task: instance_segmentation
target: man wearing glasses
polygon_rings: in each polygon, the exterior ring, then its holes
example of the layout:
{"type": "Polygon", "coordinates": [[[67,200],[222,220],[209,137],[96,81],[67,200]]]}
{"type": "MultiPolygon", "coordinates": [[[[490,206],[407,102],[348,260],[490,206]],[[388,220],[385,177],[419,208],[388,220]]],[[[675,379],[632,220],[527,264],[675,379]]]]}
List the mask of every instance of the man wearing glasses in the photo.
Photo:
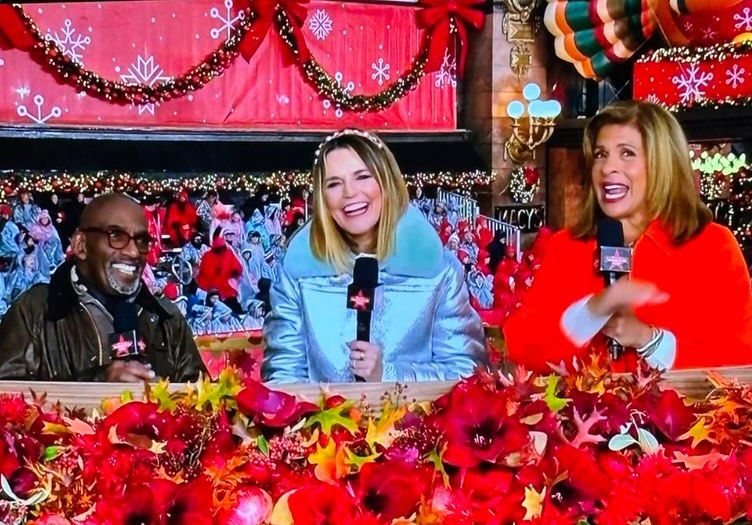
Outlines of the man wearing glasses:
{"type": "Polygon", "coordinates": [[[17,299],[0,323],[0,379],[63,381],[151,381],[159,377],[178,382],[194,380],[205,370],[187,323],[174,305],[154,297],[142,283],[141,276],[154,241],[149,235],[144,214],[136,201],[123,194],[109,194],[94,199],[83,211],[80,225],[71,238],[72,259],[62,264],[51,277],[51,283],[34,286],[17,299]]]}

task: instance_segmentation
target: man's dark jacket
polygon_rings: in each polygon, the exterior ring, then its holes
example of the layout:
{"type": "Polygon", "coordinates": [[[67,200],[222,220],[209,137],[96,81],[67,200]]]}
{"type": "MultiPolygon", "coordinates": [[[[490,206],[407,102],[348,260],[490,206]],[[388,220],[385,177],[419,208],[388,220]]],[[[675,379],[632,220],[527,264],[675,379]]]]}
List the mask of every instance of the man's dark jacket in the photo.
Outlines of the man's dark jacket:
{"type": "MultiPolygon", "coordinates": [[[[104,381],[109,359],[109,341],[102,341],[91,314],[81,303],[71,281],[71,261],[60,266],[52,276],[50,284],[39,284],[29,289],[15,301],[0,323],[0,379],[55,381],[104,381]]],[[[176,382],[195,380],[205,369],[186,321],[177,308],[167,301],[156,299],[143,284],[134,302],[141,307],[138,322],[138,333],[146,345],[145,362],[149,362],[157,376],[176,382]]]]}

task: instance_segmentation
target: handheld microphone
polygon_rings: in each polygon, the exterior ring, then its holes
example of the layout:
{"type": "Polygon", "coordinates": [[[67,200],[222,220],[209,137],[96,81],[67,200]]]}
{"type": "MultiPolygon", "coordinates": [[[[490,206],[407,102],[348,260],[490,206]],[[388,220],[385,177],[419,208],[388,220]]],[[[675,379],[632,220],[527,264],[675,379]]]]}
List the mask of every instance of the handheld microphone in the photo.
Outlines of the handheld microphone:
{"type": "Polygon", "coordinates": [[[113,323],[114,333],[110,337],[110,356],[112,360],[141,360],[145,351],[145,345],[138,337],[138,317],[137,308],[135,304],[125,301],[117,301],[113,308],[113,323]]]}
{"type": "MultiPolygon", "coordinates": [[[[603,275],[607,287],[611,285],[618,279],[632,271],[632,247],[625,246],[623,226],[619,220],[608,217],[601,217],[597,223],[597,241],[599,249],[599,268],[603,275]]],[[[609,352],[612,360],[618,359],[623,350],[623,346],[613,339],[609,338],[609,352]]]]}
{"type": "MultiPolygon", "coordinates": [[[[355,259],[353,274],[353,283],[348,286],[347,301],[347,308],[357,310],[356,340],[370,342],[370,335],[371,313],[373,309],[375,290],[378,285],[378,259],[368,256],[361,256],[355,259]]],[[[363,382],[363,378],[356,375],[356,381],[363,382]]]]}

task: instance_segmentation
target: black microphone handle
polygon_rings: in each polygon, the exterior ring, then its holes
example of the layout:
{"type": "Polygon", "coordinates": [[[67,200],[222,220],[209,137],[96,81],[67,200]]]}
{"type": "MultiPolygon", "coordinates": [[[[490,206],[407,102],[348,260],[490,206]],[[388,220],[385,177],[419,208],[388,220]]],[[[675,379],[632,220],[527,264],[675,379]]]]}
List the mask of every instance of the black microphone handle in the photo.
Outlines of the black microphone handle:
{"type": "MultiPolygon", "coordinates": [[[[356,340],[366,342],[370,342],[370,334],[371,312],[367,311],[357,311],[356,332],[356,340]]],[[[356,382],[365,382],[364,378],[358,375],[354,375],[356,382]]]]}
{"type": "Polygon", "coordinates": [[[357,311],[356,336],[356,340],[366,342],[370,342],[370,332],[371,316],[371,312],[367,311],[357,311]]]}
{"type": "MultiPolygon", "coordinates": [[[[609,354],[612,360],[617,360],[623,352],[624,350],[623,346],[615,340],[611,338],[608,338],[608,344],[609,354]]],[[[616,272],[606,272],[604,275],[606,283],[606,287],[612,285],[621,276],[616,272]]]]}

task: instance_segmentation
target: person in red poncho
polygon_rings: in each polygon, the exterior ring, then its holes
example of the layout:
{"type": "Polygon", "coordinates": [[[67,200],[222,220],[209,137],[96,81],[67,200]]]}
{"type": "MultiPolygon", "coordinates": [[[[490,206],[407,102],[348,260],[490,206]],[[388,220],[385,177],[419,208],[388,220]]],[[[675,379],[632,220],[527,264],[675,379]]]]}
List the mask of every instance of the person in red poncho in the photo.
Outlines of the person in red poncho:
{"type": "Polygon", "coordinates": [[[604,351],[608,337],[627,349],[613,368],[618,369],[638,358],[655,368],[704,368],[752,363],[752,293],[749,274],[738,244],[730,230],[713,222],[711,212],[701,203],[693,183],[687,140],[678,122],[668,111],[650,103],[631,101],[611,104],[593,117],[586,128],[584,146],[588,194],[578,221],[572,228],[555,234],[546,245],[546,254],[520,309],[505,322],[504,331],[510,360],[536,371],[550,371],[549,363],[569,365],[575,356],[582,356],[590,349],[604,351]],[[596,221],[603,216],[618,220],[623,227],[625,244],[633,246],[632,273],[606,288],[602,274],[597,271],[596,221]]]}
{"type": "Polygon", "coordinates": [[[212,243],[211,249],[203,255],[196,277],[197,286],[205,291],[215,290],[219,293],[220,299],[233,309],[234,313],[241,313],[242,309],[239,304],[238,299],[239,280],[242,275],[243,267],[235,254],[226,244],[224,238],[220,234],[212,243]]]}
{"type": "Polygon", "coordinates": [[[166,231],[174,247],[181,247],[189,242],[197,228],[198,218],[195,206],[189,201],[187,192],[181,191],[178,195],[177,199],[168,206],[165,221],[166,227],[166,231]]]}
{"type": "Polygon", "coordinates": [[[151,266],[157,266],[163,252],[162,237],[163,228],[165,216],[165,210],[161,205],[160,200],[154,196],[147,196],[143,201],[142,208],[147,221],[149,235],[155,240],[152,248],[147,257],[147,263],[151,266]]]}

